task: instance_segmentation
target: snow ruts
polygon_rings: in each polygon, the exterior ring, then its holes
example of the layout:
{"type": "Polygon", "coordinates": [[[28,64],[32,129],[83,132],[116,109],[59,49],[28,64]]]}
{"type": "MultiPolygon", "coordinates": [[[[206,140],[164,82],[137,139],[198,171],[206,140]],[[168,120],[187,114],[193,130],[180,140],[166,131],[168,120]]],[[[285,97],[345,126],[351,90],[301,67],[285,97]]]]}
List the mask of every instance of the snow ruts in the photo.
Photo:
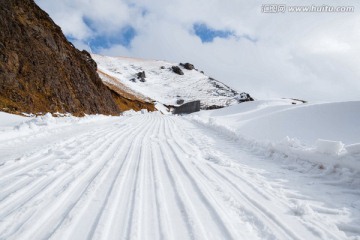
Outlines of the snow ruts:
{"type": "Polygon", "coordinates": [[[24,155],[16,161],[6,161],[0,168],[0,239],[201,239],[343,239],[343,232],[331,230],[320,222],[310,222],[289,213],[290,205],[276,194],[269,193],[260,177],[230,166],[223,166],[207,159],[208,154],[202,146],[193,144],[192,123],[179,117],[146,114],[121,118],[117,118],[101,126],[89,127],[89,132],[78,132],[77,135],[59,139],[58,143],[47,145],[44,141],[44,146],[37,151],[24,155]]]}

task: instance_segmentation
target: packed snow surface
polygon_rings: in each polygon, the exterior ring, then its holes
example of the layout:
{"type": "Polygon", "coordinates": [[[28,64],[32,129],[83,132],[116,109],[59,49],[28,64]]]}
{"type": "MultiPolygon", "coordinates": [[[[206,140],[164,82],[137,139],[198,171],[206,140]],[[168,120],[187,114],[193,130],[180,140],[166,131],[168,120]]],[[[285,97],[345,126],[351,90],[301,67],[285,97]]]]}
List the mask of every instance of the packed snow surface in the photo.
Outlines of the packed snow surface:
{"type": "Polygon", "coordinates": [[[171,63],[163,61],[149,60],[120,57],[111,57],[92,54],[92,56],[97,63],[100,76],[104,81],[116,85],[116,83],[123,85],[130,89],[136,94],[136,91],[141,96],[145,96],[163,104],[170,105],[178,105],[177,100],[181,99],[187,102],[200,99],[202,108],[213,106],[226,106],[237,103],[240,100],[247,97],[238,93],[224,84],[208,77],[199,70],[188,70],[180,66],[179,63],[171,63]],[[171,70],[172,66],[179,66],[185,75],[178,75],[171,70]],[[137,77],[137,73],[145,71],[146,78],[142,81],[137,77]]]}
{"type": "MultiPolygon", "coordinates": [[[[326,164],[319,165],[305,159],[288,157],[274,149],[270,150],[261,145],[251,144],[230,131],[205,121],[206,116],[188,117],[176,116],[153,113],[129,111],[118,117],[90,116],[83,118],[67,117],[55,118],[48,114],[41,117],[26,118],[0,113],[0,230],[0,239],[229,239],[360,239],[360,178],[357,169],[326,164]]],[[[260,110],[260,104],[244,105],[242,109],[224,109],[211,112],[215,122],[227,119],[233,126],[235,130],[242,126],[240,116],[249,119],[256,116],[260,119],[268,114],[279,114],[283,111],[298,111],[287,103],[278,103],[274,110],[260,110]]],[[[358,140],[351,135],[344,139],[338,139],[348,144],[358,140]]],[[[312,106],[303,107],[313,113],[312,106]]],[[[359,147],[353,144],[352,147],[355,153],[359,147]]],[[[327,153],[319,153],[326,159],[327,153]]],[[[354,106],[349,103],[349,112],[354,106]]]]}

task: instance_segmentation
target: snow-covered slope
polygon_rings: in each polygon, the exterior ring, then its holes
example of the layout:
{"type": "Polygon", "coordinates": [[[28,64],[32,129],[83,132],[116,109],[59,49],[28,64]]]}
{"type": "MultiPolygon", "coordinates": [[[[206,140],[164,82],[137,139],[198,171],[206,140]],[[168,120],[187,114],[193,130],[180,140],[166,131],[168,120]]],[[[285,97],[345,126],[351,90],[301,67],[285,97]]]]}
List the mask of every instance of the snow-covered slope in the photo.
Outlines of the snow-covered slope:
{"type": "Polygon", "coordinates": [[[120,57],[111,57],[96,55],[91,55],[97,63],[100,76],[104,81],[114,84],[117,80],[120,88],[126,87],[133,93],[138,93],[138,95],[148,97],[156,101],[166,105],[178,105],[177,100],[181,99],[187,102],[195,100],[201,100],[201,109],[214,108],[231,105],[249,99],[250,95],[243,93],[239,93],[222,83],[214,79],[207,76],[198,69],[188,70],[176,63],[171,63],[163,61],[149,60],[120,57]],[[179,66],[185,75],[176,74],[172,69],[172,66],[179,66]],[[137,76],[138,73],[144,71],[146,78],[142,81],[137,76]]]}
{"type": "Polygon", "coordinates": [[[360,142],[360,101],[310,104],[293,105],[291,100],[281,99],[275,100],[265,100],[250,102],[222,109],[211,111],[204,111],[196,115],[213,118],[212,120],[235,129],[237,132],[254,139],[261,139],[271,141],[279,141],[286,137],[296,138],[307,144],[312,144],[319,138],[331,140],[337,140],[349,144],[360,142]]]}
{"type": "Polygon", "coordinates": [[[360,170],[360,101],[293,105],[294,100],[278,99],[249,102],[222,109],[210,111],[204,111],[194,114],[189,118],[226,133],[244,142],[271,152],[275,151],[291,156],[309,160],[318,163],[325,164],[337,164],[360,170]]]}

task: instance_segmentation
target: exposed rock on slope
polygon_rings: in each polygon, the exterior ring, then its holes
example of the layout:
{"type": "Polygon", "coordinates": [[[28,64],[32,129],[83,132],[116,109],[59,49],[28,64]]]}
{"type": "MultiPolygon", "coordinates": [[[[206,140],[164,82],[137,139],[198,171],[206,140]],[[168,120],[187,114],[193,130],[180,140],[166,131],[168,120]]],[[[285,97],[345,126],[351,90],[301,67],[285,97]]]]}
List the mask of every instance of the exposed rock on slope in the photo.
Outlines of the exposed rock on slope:
{"type": "Polygon", "coordinates": [[[172,71],[175,73],[179,75],[184,75],[183,71],[179,68],[181,67],[176,66],[172,66],[172,71]]]}
{"type": "MultiPolygon", "coordinates": [[[[98,71],[99,75],[103,80],[104,84],[110,89],[114,99],[120,110],[125,111],[131,109],[138,111],[142,109],[146,109],[149,111],[155,111],[155,106],[152,100],[132,91],[132,90],[121,84],[118,81],[112,77],[99,70],[98,71]]],[[[144,75],[145,77],[145,72],[144,75]]]]}
{"type": "Polygon", "coordinates": [[[51,19],[48,15],[37,6],[33,0],[0,0],[0,110],[15,112],[69,112],[76,115],[101,113],[106,114],[119,114],[119,108],[113,98],[111,91],[104,85],[96,72],[96,64],[88,53],[79,51],[66,39],[61,30],[51,19]]]}
{"type": "Polygon", "coordinates": [[[194,65],[189,63],[185,63],[184,65],[184,63],[180,63],[180,67],[181,66],[188,70],[192,70],[195,69],[194,65]]]}
{"type": "Polygon", "coordinates": [[[184,103],[200,100],[201,104],[201,109],[214,109],[240,103],[246,101],[253,101],[253,99],[249,94],[239,92],[220,82],[207,76],[202,72],[198,70],[191,63],[177,64],[161,61],[149,60],[121,57],[109,57],[97,55],[91,55],[97,63],[99,72],[106,74],[107,77],[100,76],[105,83],[109,82],[111,76],[110,84],[119,85],[122,89],[126,88],[136,96],[141,95],[168,106],[177,106],[184,103]],[[139,73],[144,71],[146,72],[146,82],[140,82],[135,79],[139,73]]]}

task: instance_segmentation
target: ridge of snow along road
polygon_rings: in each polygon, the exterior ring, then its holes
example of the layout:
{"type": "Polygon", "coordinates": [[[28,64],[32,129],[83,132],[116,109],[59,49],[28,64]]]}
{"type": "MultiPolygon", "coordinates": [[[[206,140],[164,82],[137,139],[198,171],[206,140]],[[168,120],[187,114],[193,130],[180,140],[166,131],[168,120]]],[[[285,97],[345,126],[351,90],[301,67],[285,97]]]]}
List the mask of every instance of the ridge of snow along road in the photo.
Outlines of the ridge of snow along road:
{"type": "Polygon", "coordinates": [[[248,102],[222,109],[210,111],[204,111],[190,115],[189,119],[221,132],[252,148],[256,151],[263,151],[264,154],[272,154],[277,153],[297,159],[307,160],[319,164],[345,167],[353,170],[360,171],[360,102],[356,101],[352,102],[344,102],[292,105],[293,100],[281,99],[276,99],[272,100],[268,100],[248,102]]]}

